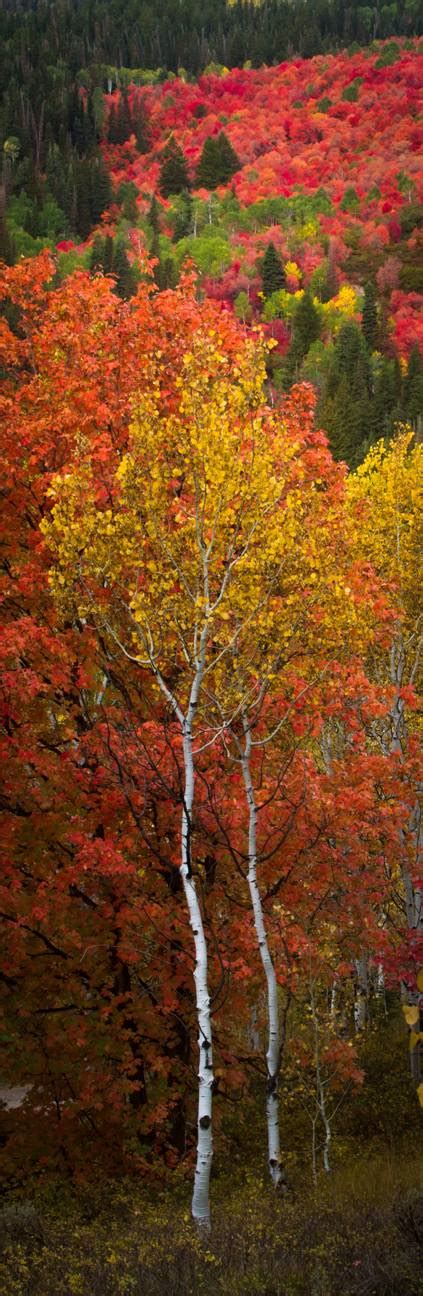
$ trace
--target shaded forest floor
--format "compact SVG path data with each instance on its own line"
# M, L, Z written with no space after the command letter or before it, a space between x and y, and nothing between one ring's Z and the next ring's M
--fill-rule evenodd
M190 1223L187 1205L168 1195L158 1195L154 1203L127 1182L110 1190L81 1192L72 1199L59 1193L56 1200L10 1205L2 1210L1 1227L4 1252L0 1268L0 1289L8 1296L138 1296L216 1296L259 1296L419 1296L423 1291L423 1193L420 1163L386 1157L362 1163L351 1171L335 1172L330 1184L321 1184L316 1192L293 1193L288 1199L276 1199L262 1182L247 1182L234 1193L217 1197L212 1237L204 1242Z
M142 1184L135 1178L110 1183L97 1174L96 1181L73 1187L57 1178L33 1189L29 1183L17 1195L6 1191L0 1211L0 1291L8 1296L423 1296L423 1144L421 1114L407 1071L405 1034L393 1023L372 1031L360 1050L366 1076L364 1084L341 1106L333 1132L333 1172L327 1177L319 1167L317 1185L312 1181L310 1121L304 1106L281 1094L282 1135L287 1154L288 1195L275 1197L264 1178L265 1143L261 1096L253 1095L229 1118L224 1118L216 1138L215 1174L212 1188L213 1224L211 1238L201 1239L189 1220L190 1184L175 1172L172 1183Z

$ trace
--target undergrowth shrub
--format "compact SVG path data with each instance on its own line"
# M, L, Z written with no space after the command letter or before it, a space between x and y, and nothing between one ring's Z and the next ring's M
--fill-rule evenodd
M360 1177L345 1168L320 1186L315 1194L294 1190L288 1199L275 1196L263 1182L247 1182L229 1197L218 1194L211 1237L201 1237L190 1221L187 1204L169 1194L158 1194L155 1203L126 1182L122 1187L59 1196L56 1207L47 1197L16 1208L5 1207L0 1217L2 1256L0 1263L0 1290L11 1296L137 1296L261 1296L421 1296L423 1288L418 1259L423 1239L423 1192L419 1185L420 1165L405 1158L394 1163L384 1160L368 1164Z

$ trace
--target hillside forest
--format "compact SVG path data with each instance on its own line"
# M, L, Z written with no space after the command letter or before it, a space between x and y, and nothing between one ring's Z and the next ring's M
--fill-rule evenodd
M159 83L114 87L118 72L94 67L74 91L65 113L40 111L39 122L29 120L21 97L4 101L3 192L6 213L0 231L0 249L7 263L49 247L56 249L58 278L78 267L116 275L116 290L126 298L136 291L146 250L154 261L158 288L174 287L188 261L196 267L202 292L234 310L242 324L260 323L274 344L267 368L274 388L285 391L296 381L312 382L318 394L318 419L328 434L334 455L355 467L378 436L391 433L396 422L420 420L423 400L421 291L422 130L419 118L421 47L410 40L352 52L291 61L274 68L209 72L193 82L181 76ZM368 141L377 137L377 150L368 150Z
M1 1176L6 1205L0 1215L0 1278L14 1296L145 1295L421 1296L422 1191L423 889L421 858L422 259L421 38L412 6L354 7L317 4L305 38L308 4L218 5L199 41L196 5L164 5L158 49L151 5L125 10L112 64L115 7L76 5L5 5L0 27L12 74L1 98L0 326L1 438L0 832Z

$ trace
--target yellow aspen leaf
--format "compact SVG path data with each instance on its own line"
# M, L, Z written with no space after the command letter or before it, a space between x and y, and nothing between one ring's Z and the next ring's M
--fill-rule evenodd
M402 1008L407 1025L411 1026L416 1025L419 1021L419 1008L415 1005L403 1005Z

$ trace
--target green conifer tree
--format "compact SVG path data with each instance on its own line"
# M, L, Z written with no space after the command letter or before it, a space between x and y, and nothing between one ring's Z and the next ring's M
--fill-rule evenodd
M395 422L402 418L401 403L401 374L398 360L382 357L378 365L378 369L374 381L374 388L371 403L371 438L373 442L384 436L391 436Z
M102 90L100 86L96 86L93 92L91 101L92 105L92 110L96 133L97 141L101 138L103 130L106 112L105 105L105 98Z
M91 188L91 217L94 224L98 223L103 213L110 204L112 197L112 189L109 175L101 157L95 160L90 170Z
M83 102L81 97L77 90L75 89L70 99L68 113L70 134L73 146L80 158L87 152L87 141L85 112Z
M133 122L133 127L135 134L137 149L142 154L148 152L151 142L149 124L146 112L142 102L138 102L134 113Z
M296 377L311 345L318 340L321 330L321 320L319 312L314 303L311 292L307 289L298 303L293 322L293 338L287 356L285 368L286 377L288 384Z
M87 161L78 161L75 171L76 193L76 212L75 225L76 231L82 239L86 239L91 230L92 224L90 172L91 168Z
M339 383L336 393L332 395L327 395L319 405L318 410L318 422L324 429L328 436L333 456L337 461L346 460L347 442L346 431L343 420L343 412L349 407L350 395L348 379L344 376Z
M147 216L147 220L153 231L157 235L160 231L160 206L154 193L153 194Z
M61 152L56 143L50 143L48 150L46 164L46 180L50 192L63 208L64 195L66 180L65 169Z
M219 183L226 184L231 178L240 168L240 161L230 141L223 130L218 137L217 141L219 154L220 170L220 178Z
M173 241L177 242L181 239L190 235L192 231L192 200L189 192L184 192L180 197L179 204L177 209L173 234Z
M136 280L133 269L130 263L124 246L121 241L117 241L114 248L113 263L113 273L116 278L116 285L115 290L118 296L126 300L135 294L136 288Z
M420 430L421 425L423 418L423 363L421 353L417 345L411 350L407 369L407 373L404 384L404 403L406 416L409 421Z
M190 184L187 166L183 152L177 143L173 139L170 140L163 153L160 173L159 188L164 197L168 197L172 194L180 193L190 188Z
M0 261L3 261L6 265L11 266L15 263L16 257L16 250L13 239L10 233L3 213L0 211Z
M324 401L319 411L319 419L328 435L331 449L336 460L345 460L353 470L361 461L374 438L371 417L370 403L366 392L359 401L351 389L351 385L345 373L340 379L335 394Z
M114 241L112 235L106 235L104 242L103 264L104 274L109 274L113 271L114 251Z
M205 140L201 156L196 171L196 187L210 190L214 190L220 182L220 155L217 137L208 136Z
M89 266L91 273L95 273L104 270L105 240L100 235L96 235L93 241L90 253Z
M376 344L378 316L377 318L376 292L373 282L368 282L365 287L365 291L362 315L362 333L369 351L372 352Z
M329 393L333 394L337 387L341 377L345 375L353 386L357 384L359 367L361 376L365 372L366 387L370 388L370 370L368 353L362 332L354 322L349 322L341 327L335 346L332 366L328 380Z
M285 275L281 259L273 243L269 242L261 263L261 271L263 292L266 298L270 296L284 287L286 282Z
M319 413L323 425L329 434L331 447L335 458L344 459L352 469L361 461L370 446L378 436L383 435L383 426L379 430L377 424L379 418L386 422L387 408L381 405L379 395L376 403L369 355L362 331L353 321L342 326L335 345L327 382L326 395Z
M116 135L117 131L117 109L115 105L112 105L109 113L107 125L107 134L108 142L111 144L117 143Z
M76 169L75 164L71 160L66 178L63 196L63 208L72 232L76 231L77 211L77 198Z

